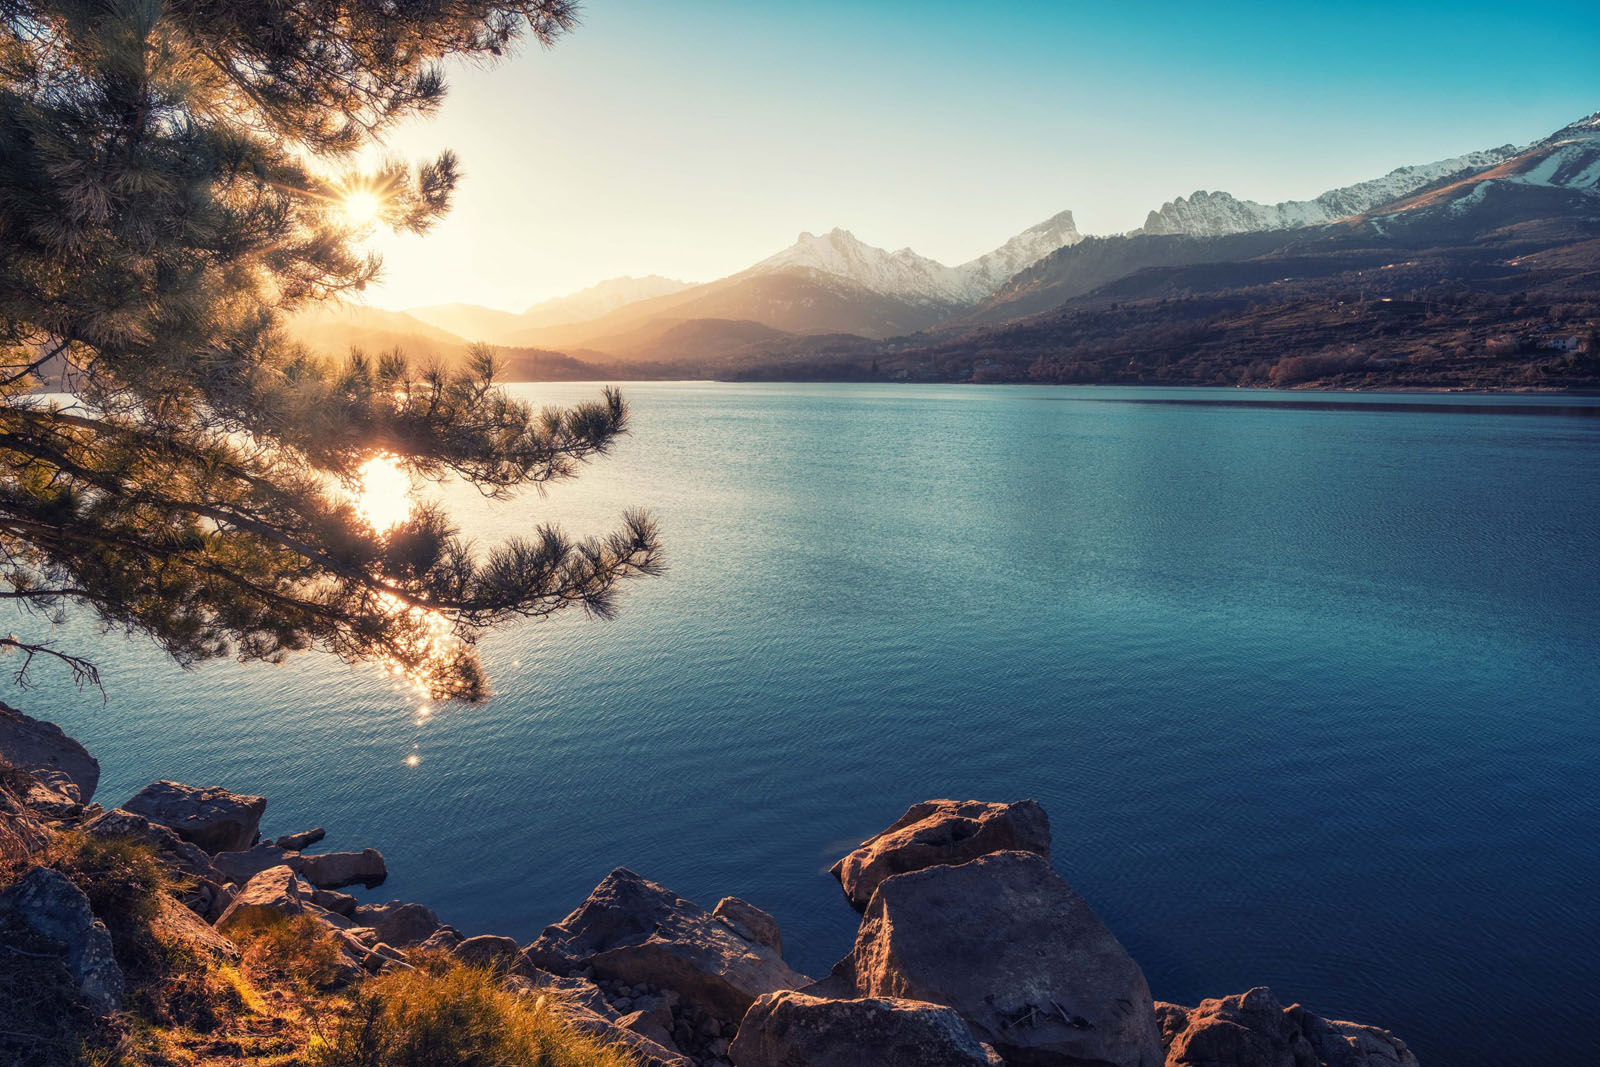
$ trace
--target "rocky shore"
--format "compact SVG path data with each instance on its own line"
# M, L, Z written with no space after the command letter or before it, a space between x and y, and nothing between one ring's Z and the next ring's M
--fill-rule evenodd
M420 902L362 903L344 888L380 885L388 873L378 850L312 852L325 835L322 827L263 837L267 798L159 780L113 808L94 803L100 766L88 752L56 728L0 704L0 850L14 872L0 890L0 947L32 959L51 954L70 977L71 1010L113 1019L124 1007L126 977L106 927L79 886L45 861L52 841L69 834L148 847L174 874L181 893L160 910L166 936L180 938L194 958L234 958L246 933L297 921L334 945L330 988L349 988L442 954L492 972L504 988L557 1010L574 1030L626 1048L648 1067L966 1067L970 1065L1101 1067L1414 1067L1417 1060L1400 1038L1378 1028L1320 1017L1263 987L1186 1007L1155 1001L1138 965L1051 864L1049 819L1039 804L941 800L921 802L839 861L832 871L861 921L852 951L825 976L802 975L785 962L779 925L755 904L727 896L708 910L625 868L614 869L574 910L527 945L496 935L465 936Z

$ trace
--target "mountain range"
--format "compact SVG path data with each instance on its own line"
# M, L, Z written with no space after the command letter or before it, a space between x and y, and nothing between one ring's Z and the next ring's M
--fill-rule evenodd
M1370 269L1388 271L1383 284L1426 276L1434 284L1501 287L1509 278L1595 295L1591 272L1600 260L1600 112L1525 147L1504 145L1425 164L1400 167L1379 178L1327 191L1312 199L1267 205L1205 190L1164 203L1136 230L1108 237L1084 237L1066 210L965 263L950 267L906 248L893 252L867 244L845 229L801 234L794 244L732 275L699 285L659 277L615 279L517 313L461 304L416 308L405 314L353 307L304 317L294 325L303 338L320 347L406 348L447 359L479 339L501 346L510 360L563 377L586 373L610 377L812 373L849 375L886 362L919 377L905 353L983 349L1003 357L1042 316L1075 314L1088 305L1191 298L1195 293L1276 286L1279 293L1347 284ZM1058 349L1071 339L1052 327L1049 344ZM1039 336L1025 345L1039 359Z

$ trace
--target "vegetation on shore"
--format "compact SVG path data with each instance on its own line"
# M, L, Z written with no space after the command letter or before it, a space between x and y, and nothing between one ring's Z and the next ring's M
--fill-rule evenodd
M467 965L444 953L412 953L413 969L394 970L353 986L338 981L338 950L326 926L305 915L262 925L238 936L238 957L217 954L185 933L185 922L169 919L181 883L148 844L128 839L98 838L70 832L59 835L43 855L8 854L0 864L0 893L28 869L42 865L63 873L89 897L94 913L109 929L116 959L128 983L123 1013L101 1019L81 1003L56 944L0 909L0 1060L18 1067L216 1067L239 1064L323 1067L503 1067L632 1067L633 1055L575 1031L546 1001L510 993L493 970Z

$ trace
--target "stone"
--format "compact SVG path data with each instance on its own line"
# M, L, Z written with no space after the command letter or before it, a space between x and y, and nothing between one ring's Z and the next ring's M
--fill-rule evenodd
M669 1032L653 1014L643 1010L635 1010L616 1019L616 1025L622 1028L641 1035L668 1049L674 1048L674 1042Z
M463 963L476 967L508 969L515 964L520 954L520 947L513 938L495 935L479 935L461 941L450 950Z
M35 867L0 894L0 911L6 911L42 937L61 945L67 970L89 1009L104 1016L120 1010L125 989L124 977L114 957L110 935L105 925L94 917L87 896L65 876L51 868Z
M808 985L809 979L789 968L773 947L745 939L702 908L622 867L609 873L583 903L560 922L549 927L523 953L527 964L559 974L572 974L589 967L598 978L670 989L721 1018L736 1022L761 994Z
M326 835L326 829L319 827L310 830L278 837L272 843L287 851L300 851L322 840Z
M739 898L730 896L722 899L713 910L713 917L724 923L746 940L770 947L781 955L782 951L781 935L777 922L770 914Z
M236 945L204 921L192 910L166 894L159 894L156 911L149 924L152 936L168 950L186 954L191 959L207 959L215 963L233 963L238 961L241 953Z
M265 797L236 794L217 787L195 787L169 781L157 781L147 786L123 805L123 809L166 827L210 854L248 849L257 841L260 820L267 804Z
M451 951L464 940L462 934L453 927L446 925L436 930L426 938L415 946L417 950L428 951Z
M51 723L32 718L5 704L0 702L0 761L28 773L55 792L78 804L88 804L96 790L100 775L99 764L82 745Z
M407 954L392 946L380 941L369 950L362 962L364 968L370 973L376 973L396 965L410 967Z
M1195 1009L1157 1002L1155 1006L1162 1032L1167 1067L1417 1067L1417 1059L1401 1039L1376 1027L1318 1017L1296 1003L1285 1009L1270 988L1258 986L1242 994L1202 1001Z
M1009 804L938 799L914 804L889 828L870 838L836 863L830 871L840 882L848 900L857 911L865 910L873 891L885 878L934 866L963 863L997 851L1024 851L1048 857L1051 843L1048 815L1036 801L1024 800Z
M261 843L247 850L218 852L211 859L211 863L228 881L242 886L261 871L277 866L288 866L298 872L302 863L298 854L289 852L275 844Z
M380 884L388 877L383 855L377 849L367 848L358 853L341 852L299 856L298 866L301 874L313 886L323 889L337 889L357 884L370 888Z
M815 995L907 998L951 1006L961 1014L979 1039L993 1046L1008 1063L1073 1067L1086 1063L1111 1067L1160 1067L1164 1059L1151 996L1140 969L1080 896L1037 853L1008 851L982 856L965 864L936 866L888 878L879 884L861 922L853 952L837 965L830 979L807 991Z
M304 913L308 910L310 890L289 866L278 866L258 873L243 886L214 925L216 929L225 934L275 922Z
M745 1016L728 1051L736 1067L855 1067L859 1064L872 1064L876 1067L998 1067L1002 1063L993 1050L979 1041L955 1009L927 1002L893 998L828 999L790 990L760 997Z
M352 895L332 890L314 889L311 895L312 903L333 913L347 918L352 917L358 905L358 899Z
M424 905L393 900L381 905L364 905L357 907L351 917L361 925L373 928L381 940L397 947L409 947L423 942L442 925L436 913Z
M663 1043L646 1034L619 1025L621 1018L611 1007L600 988L587 979L555 975L523 964L517 974L508 975L504 980L507 989L532 999L541 999L577 1031L596 1037L605 1043L623 1045L636 1057L641 1067L696 1067L695 1062L682 1054L670 1039Z

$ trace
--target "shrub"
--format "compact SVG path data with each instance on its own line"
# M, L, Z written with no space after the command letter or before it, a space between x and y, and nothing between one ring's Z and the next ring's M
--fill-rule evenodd
M241 950L241 966L254 978L275 985L293 985L308 989L325 989L335 984L339 972L340 950L335 939L319 921L308 915L298 915L281 922L260 925L245 931L235 938Z
M637 1067L633 1053L575 1032L543 999L532 1000L507 991L490 971L435 959L414 970L396 970L370 981L355 999L354 1010L314 1047L308 1061L314 1067L567 1067Z

